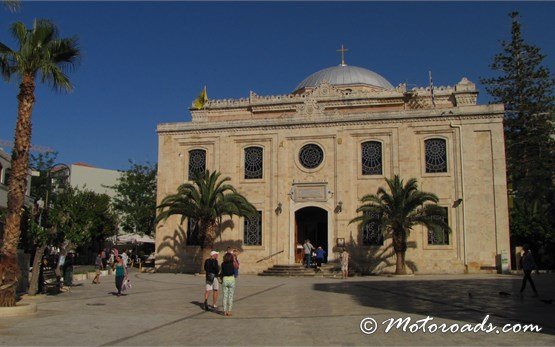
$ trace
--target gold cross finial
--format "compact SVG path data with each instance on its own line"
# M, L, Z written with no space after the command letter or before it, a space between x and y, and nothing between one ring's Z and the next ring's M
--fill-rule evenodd
M346 66L344 56L346 51L347 53L348 49L344 48L344 46L345 45L341 44L341 49L337 50L337 52L341 52L341 66Z

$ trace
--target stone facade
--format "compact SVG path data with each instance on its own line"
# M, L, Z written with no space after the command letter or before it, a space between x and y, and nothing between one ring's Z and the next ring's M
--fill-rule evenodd
M203 149L206 156L206 169L219 171L261 211L261 245L245 245L245 224L241 217L226 221L216 243L216 249L224 250L228 245L241 249L241 273L256 273L273 265L295 263L299 239L314 234L328 252L328 262L338 258L338 242L343 242L353 256L355 268L363 273L393 272L395 261L390 239L386 238L381 245L364 245L362 228L348 222L354 217L361 197L385 186L384 178L398 174L404 179L416 177L421 189L435 193L447 211L452 232L444 244L429 244L428 232L419 226L410 232L407 265L414 273L453 273L491 271L498 265L496 260L502 251L509 251L509 232L506 187L502 105L476 105L476 86L464 77L455 87L419 88L409 90L403 85L391 89L369 86L342 86L325 83L282 96L259 96L251 91L248 98L236 100L209 100L202 110L191 109L192 121L158 125L159 147L158 202L167 195L175 193L178 186L188 180L189 155L191 150ZM178 226L178 218L172 218L156 227L157 271L194 271L199 269L200 255L198 247L186 245L187 225ZM430 139L441 139L446 147L446 172L429 173L426 169L426 143ZM362 143L368 141L381 143L381 174L362 175ZM262 178L245 179L245 149L252 146L263 148ZM323 162L312 169L304 167L298 153L306 144L317 144L323 153Z

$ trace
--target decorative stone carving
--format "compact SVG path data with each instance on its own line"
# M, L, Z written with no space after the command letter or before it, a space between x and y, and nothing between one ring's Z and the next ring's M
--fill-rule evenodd
M455 91L460 92L465 92L463 91L469 92L467 91L473 92L477 91L476 90L475 84L467 79L466 77L463 77L459 83L455 86Z
M460 93L462 94L456 93L458 94L454 94L454 95L456 102L456 106L475 105L476 105L477 99L477 93Z
M314 98L310 98L306 99L304 103L298 106L297 107L297 112L298 116L303 117L316 117L323 116L324 112L324 108L323 106L318 104L318 101Z
M408 92L405 84L399 84L395 89L371 88L353 88L334 86L325 81L315 88L308 89L299 94L261 96L250 90L248 98L234 99L209 100L203 110L190 109L193 123L212 122L238 122L251 120L253 114L288 114L292 117L313 119L341 114L350 108L366 109L370 112L380 106L398 106L407 110L434 109L430 87L413 88ZM435 105L440 108L460 106L476 105L477 95L475 84L464 77L456 86L438 86L434 88Z

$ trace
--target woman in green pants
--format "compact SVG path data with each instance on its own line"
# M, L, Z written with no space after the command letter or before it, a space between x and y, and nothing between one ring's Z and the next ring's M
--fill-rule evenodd
M234 258L232 253L226 253L223 259L223 263L221 265L221 275L223 278L223 296L224 316L231 316L231 312L233 303L233 298L235 286L234 267Z
M118 297L121 296L122 287L124 280L127 275L127 271L125 266L123 262L123 258L119 254L116 258L115 271L115 282L117 290L118 290L117 295Z

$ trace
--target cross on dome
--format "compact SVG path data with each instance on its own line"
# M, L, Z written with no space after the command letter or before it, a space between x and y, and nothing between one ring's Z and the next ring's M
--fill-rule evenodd
M341 62L340 66L346 66L345 59L344 60L345 52L346 52L349 50L343 47L345 46L342 43L341 45L341 49L337 50L337 52L341 52Z

